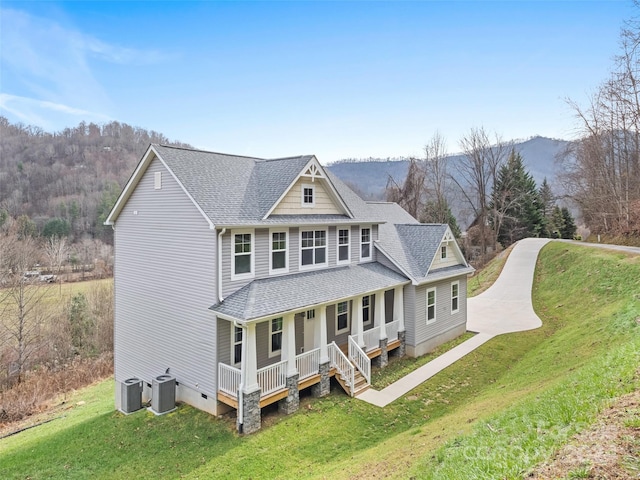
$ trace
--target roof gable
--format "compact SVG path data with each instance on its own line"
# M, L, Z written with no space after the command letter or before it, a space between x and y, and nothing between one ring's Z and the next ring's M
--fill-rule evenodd
M309 160L297 173L286 188L282 191L277 199L270 207L263 217L263 220L268 218L273 214L280 214L287 213L299 215L302 214L343 214L353 219L353 215L348 207L327 175L315 156L311 156ZM301 194L300 189L301 184L315 185L319 185L323 194L326 194L327 202L317 208L313 207L309 208L302 207L301 202ZM268 162L281 162L281 160L273 160Z

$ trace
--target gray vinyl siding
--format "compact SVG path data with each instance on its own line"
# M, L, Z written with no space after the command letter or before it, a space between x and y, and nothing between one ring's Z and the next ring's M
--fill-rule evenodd
M264 278L269 276L270 252L270 234L268 229L255 229L255 270L256 278Z
M403 310L405 319L406 341L407 345L416 345L416 307L415 303L416 299L416 286L409 284L403 288L404 300L404 306Z
M360 227L356 225L351 226L350 234L351 264L359 263L360 259Z
M233 338L231 333L232 331L232 323L225 320L219 319L217 320L218 352L218 361L229 365L233 365L232 350L232 342Z
M416 345L430 339L466 322L466 276L454 279L446 280L432 284L419 286L415 288L415 341L410 345ZM434 322L428 325L426 322L426 291L432 288L436 288L436 317ZM453 315L451 312L451 283L459 280L459 311Z
M135 376L150 384L153 378L168 371L182 384L208 395L215 395L216 388L216 316L207 308L215 301L216 283L216 234L170 174L158 160L154 159L117 219L115 227L115 303L114 364L116 381L121 381ZM162 172L162 189L154 190L154 176L155 172Z
M328 250L327 254L328 266L332 267L337 265L337 230L335 226L328 228L328 233L327 244Z
M288 253L289 255L289 273L295 273L299 271L299 246L300 248L299 228L290 228L289 233L289 239L290 245Z

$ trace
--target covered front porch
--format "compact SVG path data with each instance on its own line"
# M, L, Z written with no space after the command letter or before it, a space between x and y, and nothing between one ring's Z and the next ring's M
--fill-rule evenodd
M387 364L389 351L398 349L398 355L404 355L404 313L403 290L406 279L397 277L391 289L388 284L380 289L360 291L357 295L335 299L327 303L302 305L273 317L264 317L251 321L234 321L230 362L221 361L218 365L218 401L237 409L239 432L250 433L260 428L260 409L277 401L280 412L291 413L299 409L299 391L310 387L314 396L320 397L329 394L332 375L350 396L355 396L370 386L372 361L383 367Z

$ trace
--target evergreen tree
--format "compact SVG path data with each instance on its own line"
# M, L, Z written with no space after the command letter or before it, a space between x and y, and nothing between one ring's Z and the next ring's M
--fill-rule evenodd
M492 214L490 220L497 234L498 241L504 246L509 245L520 239L528 237L538 237L542 232L544 225L544 217L542 204L535 181L532 176L525 168L520 154L512 151L507 163L500 168L496 182L493 187L491 209Z
M556 204L553 208L548 228L550 238L563 238L563 233L565 230L565 219L560 208Z
M555 204L555 198L546 177L545 177L540 187L539 192L540 204L542 209L543 223L540 234L541 237L551 237L549 229L551 218Z
M566 239L573 239L577 230L577 228L574 219L569 211L567 207L562 207L561 213L563 220L563 226L561 230L561 238Z
M420 219L424 223L429 223L448 224L453 234L456 238L460 238L461 234L461 231L455 217L452 213L450 208L446 202L444 204L444 212L442 212L435 201L427 201L424 208L423 214Z

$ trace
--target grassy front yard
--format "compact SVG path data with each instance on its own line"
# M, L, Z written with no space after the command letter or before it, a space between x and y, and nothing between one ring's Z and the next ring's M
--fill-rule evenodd
M638 387L637 372L640 348L640 258L553 242L543 250L536 274L534 304L545 325L538 330L496 337L397 401L382 409L348 397L337 387L325 399L302 398L300 412L286 417L265 412L262 432L242 438L234 433L234 418L215 418L186 406L159 418L144 410L128 416L113 412L113 384L110 380L78 392L59 408L57 420L0 441L0 478L348 478L494 478L519 478L561 446L574 432L585 428L611 399ZM388 376L397 376L397 370L389 369ZM375 382L385 383L384 373Z

